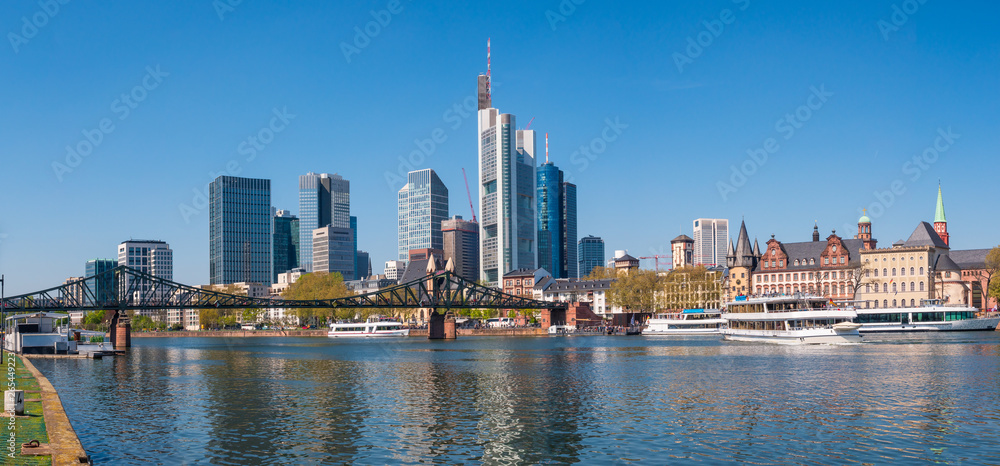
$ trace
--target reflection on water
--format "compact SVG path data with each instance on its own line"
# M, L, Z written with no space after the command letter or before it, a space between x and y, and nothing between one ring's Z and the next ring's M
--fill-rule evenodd
M616 463L620 462L731 461L766 464L928 462L1000 463L1000 448L994 440L1000 432L1000 336L990 331L949 335L881 336L862 345L797 347L725 343L710 337L673 339L636 337L470 338L449 342L432 342L416 338L391 341L353 341L300 338L217 339L212 338L136 339L127 356L101 360L37 360L37 365L56 386L82 442L98 463L198 463L237 464L286 463L464 463L513 464L551 462Z

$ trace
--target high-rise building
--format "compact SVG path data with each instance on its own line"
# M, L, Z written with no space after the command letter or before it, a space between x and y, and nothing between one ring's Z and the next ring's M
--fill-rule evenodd
M356 216L350 216L350 228L352 231L353 243L353 247L355 251L354 262L355 279L357 280L368 277L366 275L359 275L362 267L359 261L359 250L357 249L358 243L358 225Z
M387 279L394 280L398 280L402 275L406 267L406 263L402 261L392 260L385 262L384 273Z
M538 222L538 267L550 272L553 278L577 278L577 238L576 185L564 181L564 172L547 160L537 170L537 186L536 191Z
M536 269L537 254L536 199L536 139L534 130L517 130L515 116L511 114L501 114L497 108L488 107L478 110L478 152L480 209L481 215L480 256L481 278L493 286L497 285L501 277L508 272L522 268Z
M711 265L719 266L726 264L727 250L729 245L728 228L728 219L721 219L700 218L693 221L694 249L694 260L693 265Z
M434 171L429 169L409 172L406 185L398 191L398 260L410 261L408 251L412 249L443 249L441 222L448 218L448 190Z
M300 242L299 265L308 272L312 272L312 233L315 229L331 225L340 228L350 228L350 182L339 175L323 173L319 174L310 172L299 177L299 188Z
M98 302L115 300L116 296L114 290L114 278L110 276L106 276L99 279L92 277L112 269L118 265L118 261L114 259L94 259L86 262L85 270L86 286L89 289L88 296L93 296Z
M372 275L372 268L369 253L365 251L356 250L355 273L355 280L359 280L367 278Z
M357 251L354 247L353 229L327 226L313 230L312 243L314 272L323 273L340 273L345 281L355 279L355 258Z
M300 248L299 219L286 210L276 210L273 217L273 278L272 283L277 283L277 275L299 267L298 261Z
M456 274L461 277L471 281L478 281L480 276L479 269L479 225L475 222L463 220L461 216L456 215L452 218L442 222L444 258L453 260Z
M604 265L605 247L604 241L600 237L588 236L581 239L578 244L578 258L579 266L578 273L580 279L590 274L593 269Z
M210 284L228 284L240 282L259 283L269 286L274 278L272 272L272 252L273 245L272 230L270 180L220 176L210 183L210 215L209 219L210 237Z
M157 240L128 240L119 244L117 265L126 266L165 280L173 281L173 262L172 251L166 242ZM147 280L137 279L130 275L126 275L125 290L120 290L120 293L129 293L134 297L139 297L157 299L158 289ZM136 312L141 315L153 316L159 319L163 318L163 311L156 311L149 309Z

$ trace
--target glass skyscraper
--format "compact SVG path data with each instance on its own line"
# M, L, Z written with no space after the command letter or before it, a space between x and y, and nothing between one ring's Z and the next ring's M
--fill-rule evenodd
M314 229L330 226L341 228L350 228L350 182L337 174L318 174L310 172L299 177L299 245L299 266L309 272L313 271L312 233Z
M89 296L94 296L98 302L112 301L117 298L114 289L115 278L111 276L105 276L100 279L92 278L99 274L112 269L118 265L118 261L113 259L94 259L86 262L84 277L89 278L86 282L86 286L89 290L86 299L90 300Z
M409 172L407 179L407 183L398 193L398 260L409 261L409 250L414 249L434 249L443 250L443 236L441 222L448 218L448 190L434 171L430 169Z
M210 200L209 231L210 241L210 284L227 284L241 282L260 283L269 286L272 282L272 253L273 243L271 209L270 180L220 176L209 185Z
M537 190L536 194L538 218L538 266L550 272L554 278L577 278L577 226L576 185L563 181L564 173L548 160L537 169Z
M603 239L593 236L588 236L583 238L579 242L579 277L582 278L590 274L594 267L604 266L605 246Z
M273 282L277 283L278 274L284 273L298 267L300 244L299 219L285 210L276 210L273 219L273 242Z

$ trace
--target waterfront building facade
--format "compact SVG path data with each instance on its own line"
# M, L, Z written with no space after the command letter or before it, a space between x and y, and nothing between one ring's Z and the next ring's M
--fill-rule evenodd
M456 275L471 281L478 281L480 276L479 269L479 224L476 222L463 220L462 216L456 215L451 218L442 222L442 228L444 259L453 261Z
M273 251L270 180L221 176L209 184L210 195L209 236L210 244L210 283L215 284L226 284L240 282L253 282L269 284L274 278L271 270L273 266L272 255Z
M578 274L581 279L590 274L593 269L604 265L605 249L605 245L603 239L599 237L589 235L579 240L578 245Z
M727 248L730 244L728 233L728 219L699 218L693 221L693 265L720 266L727 263Z
M814 227L813 241L790 243L783 243L772 237L766 244L766 249L758 259L752 274L752 293L757 295L770 294L792 294L800 292L822 296L839 301L849 301L855 298L855 274L859 273L861 261L860 253L865 250L863 239L843 239L834 231L824 240L819 240L818 227ZM864 227L859 222L859 232ZM870 233L870 222L867 227Z
M543 268L531 269L524 268L511 271L504 275L503 280L503 292L512 295L529 298L533 298L535 284L547 277L551 277L551 274Z
M672 267L674 270L694 265L694 239L682 234L671 240L671 247Z
M300 246L299 219L286 210L276 210L273 216L273 278L272 283L277 283L277 275L299 267L298 263Z
M725 300L729 301L738 296L745 296L752 293L751 274L756 268L760 259L759 246L750 246L749 237L745 226L745 222L741 222L738 238L735 246L730 243L726 260L729 271L725 293ZM698 243L697 238L694 246L697 251ZM696 254L696 265L698 259ZM696 238L699 236L696 231Z
M406 268L406 262L402 261L395 260L385 261L384 274L387 279L394 280L399 280Z
M408 254L410 249L443 249L442 221L448 219L448 190L435 172L431 168L409 172L406 185L398 191L398 260L405 261L411 260Z

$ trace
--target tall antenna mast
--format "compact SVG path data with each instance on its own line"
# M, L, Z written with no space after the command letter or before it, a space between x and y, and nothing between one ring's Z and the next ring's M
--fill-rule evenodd
M545 145L546 163L550 162L549 161L549 152L548 137L548 133L546 133L545 136Z
M487 45L487 72L486 74L487 78L486 93L488 99L491 99L491 51L490 38L488 38Z

